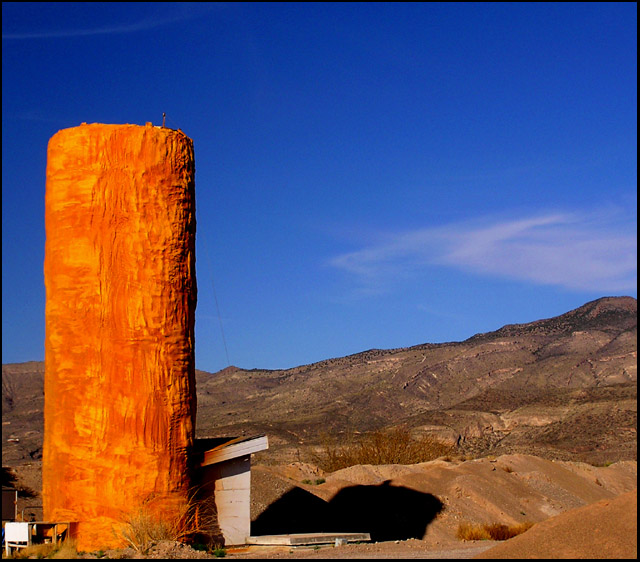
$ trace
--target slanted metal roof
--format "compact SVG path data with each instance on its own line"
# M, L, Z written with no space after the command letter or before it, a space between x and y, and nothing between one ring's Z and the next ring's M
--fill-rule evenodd
M215 439L208 439L196 440L201 442L196 444L196 448L202 452L202 459L199 466L205 466L248 455L264 450L268 449L268 440L266 435L259 435L257 436L244 436L233 438L228 438L221 442L219 438ZM211 448L204 449L205 447L215 445Z

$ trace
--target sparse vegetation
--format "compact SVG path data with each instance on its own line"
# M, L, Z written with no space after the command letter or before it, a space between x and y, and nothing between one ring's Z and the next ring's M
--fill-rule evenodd
M472 540L494 540L499 541L506 540L523 533L534 525L528 521L519 524L510 526L503 524L496 523L479 525L466 522L461 523L458 528L456 535L458 539L467 541Z
M308 479L302 480L303 485L304 484L311 485L319 485L325 482L326 480L323 478L318 478L320 479L312 480Z
M75 540L71 539L67 539L61 543L56 544L50 543L37 544L24 548L16 549L10 558L17 559L40 559L44 558L55 559L74 559L78 558Z
M215 536L219 529L217 525L217 516L213 499L207 500L198 500L196 494L192 492L171 516L161 513L154 504L155 497L149 498L135 511L125 518L119 529L115 530L115 534L134 550L143 554L147 553L151 547L161 541L186 542L192 542L203 537Z
M162 540L175 540L176 535L181 534L176 528L178 522L164 519L141 508L138 512L133 514L127 518L117 533L125 542L129 546L138 552L145 554L148 552L152 545Z
M376 431L365 435L357 440L353 439L341 440L335 437L325 436L322 441L322 446L319 452L315 453L313 460L315 464L327 472L331 472L354 465L411 464L429 461L451 453L452 447L430 436L413 437L409 429L405 425L388 430Z

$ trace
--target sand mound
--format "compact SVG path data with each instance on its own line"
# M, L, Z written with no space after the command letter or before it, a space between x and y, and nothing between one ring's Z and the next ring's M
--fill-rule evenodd
M525 533L494 547L475 557L479 559L532 559L536 558L551 559L593 559L600 558L637 559L637 490L619 495L612 499L602 500L593 504L571 510L537 524Z
M526 522L539 523L560 514L604 500L610 501L619 495L637 489L637 461L619 462L607 467L596 467L583 463L551 461L528 455L517 454L464 461L439 460L413 465L360 465L326 474L324 483L318 484L312 466L299 463L283 467L252 466L252 520L262 519L282 523L282 532L291 532L281 519L285 504L288 513L305 514L316 511L326 502L332 505L348 495L358 498L356 503L362 513L353 513L353 525L366 519L367 505L374 505L381 518L394 518L411 513L413 518L421 519L421 502L436 500L442 504L434 518L422 517L422 527L409 535L401 533L394 539L414 538L424 541L425 546L439 548L445 545L456 547L462 544L455 535L461 523L515 525ZM335 521L328 515L326 520L311 521L311 517L297 515L290 525L299 526L304 522L307 526L303 532L335 530ZM377 498L382 493L394 495L380 505ZM404 507L395 514L394 507L399 501ZM406 504L410 496L415 505Z

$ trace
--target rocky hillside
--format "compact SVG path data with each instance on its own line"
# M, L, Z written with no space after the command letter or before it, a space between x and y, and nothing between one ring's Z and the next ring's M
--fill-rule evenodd
M599 299L558 317L525 324L512 325L459 342L421 345L391 350L373 350L285 370L247 370L231 367L216 373L197 372L198 413L197 430L199 436L231 436L255 433L268 433L271 446L268 455L292 461L310 445L317 444L324 433L337 432L355 433L405 424L417 432L430 432L456 445L463 454L526 453L545 457L601 463L636 458L637 382L637 300L628 296ZM3 464L13 464L38 459L42 440L43 363L3 364Z
M463 342L424 345L390 350L374 350L282 371L244 370L231 367L214 374L198 372L199 412L198 427L201 434L238 434L244 432L266 432L274 445L302 446L316 442L322 432L361 432L405 423L417 431L431 432L458 445L462 451L476 454L522 452L557 458L607 462L614 459L635 458L637 406L637 302L634 298L602 298L558 317L526 324L506 326L492 333L479 334Z

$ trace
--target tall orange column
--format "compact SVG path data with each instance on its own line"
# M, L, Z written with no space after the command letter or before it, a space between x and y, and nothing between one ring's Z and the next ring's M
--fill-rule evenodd
M190 484L189 457L194 440L196 406L194 350L194 324L196 301L195 258L195 174L193 142L181 132L148 124L144 126L91 124L58 131L49 141L45 201L46 240L44 270L46 295L45 388L45 429L43 459L43 502L46 521L78 521L78 549L89 550L118 545L117 529L126 517L150 500L165 516L186 495Z

